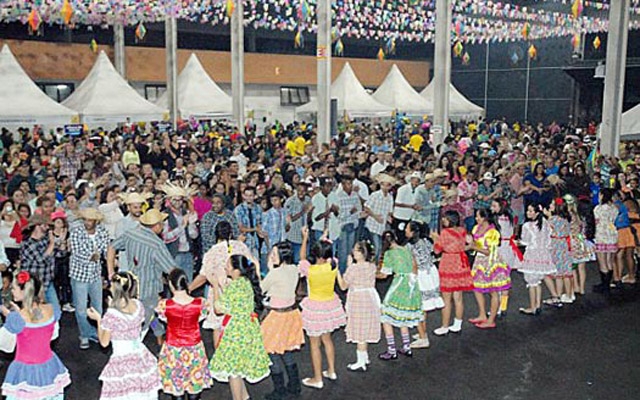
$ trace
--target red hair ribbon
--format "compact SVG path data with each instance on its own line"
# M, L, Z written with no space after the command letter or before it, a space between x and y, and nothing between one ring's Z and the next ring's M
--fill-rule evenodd
M559 206L563 205L564 204L564 200L561 198L556 198L555 200L555 204Z
M30 273L27 271L21 271L17 276L17 280L20 285L23 285L28 282L31 278Z

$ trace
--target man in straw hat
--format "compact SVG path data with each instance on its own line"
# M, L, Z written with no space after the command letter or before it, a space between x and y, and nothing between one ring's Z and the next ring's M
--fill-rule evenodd
M365 226L368 231L375 249L376 263L379 259L382 246L382 235L386 229L387 223L391 223L394 203L393 195L389 191L396 182L396 179L385 173L380 173L376 175L375 180L380 184L380 190L373 192L364 205L364 212L366 216Z
M126 232L136 228L139 224L139 219L142 214L142 210L143 204L149 199L148 195L144 195L136 192L130 193L121 193L119 196L122 201L126 206L128 213L126 216L119 221L116 230L116 238ZM118 260L119 264L119 269L122 271L130 270L132 266L128 264L126 254L121 253Z
M59 308L59 303L53 280L55 263L54 252L55 239L53 233L50 229L51 222L48 216L37 214L32 215L22 233L24 240L20 249L20 257L21 269L39 277L42 282L42 289L47 303Z
M175 262L161 237L168 214L163 213L155 209L150 209L139 218L140 225L124 233L113 241L109 247L107 257L107 263L109 278L115 274L115 252L126 250L126 255L129 265L132 265L131 271L139 277L139 298L145 308L145 320L142 339L149 330L149 324L153 316L158 299L158 293L163 289L162 276L163 271L167 273L175 266ZM158 324L155 330L156 337L161 337L163 333L162 327Z
M416 204L422 208L414 213L413 220L420 222L424 226L428 226L431 231L437 231L438 227L440 209L442 198L442 191L439 183L443 177L443 173L442 170L434 170L434 172L425 174L424 185L417 188L416 193Z
M188 187L181 186L172 184L169 182L159 188L166 194L169 201L167 205L168 217L165 223L163 235L164 241L169 251L174 258L177 266L185 271L189 282L193 279L194 266L192 252L193 244L192 242L198 238L197 215L193 209L192 198L192 194Z
M415 171L405 177L406 184L400 187L396 195L394 211L393 210L394 224L394 229L399 240L403 243L405 238L404 231L406 223L410 221L413 215L414 211L422 209L416 204L415 197L417 188L423 180L421 172Z
M99 211L93 208L88 208L79 211L79 217L83 220L82 224L71 230L70 237L70 256L69 273L73 296L73 302L76 307L75 313L79 331L80 349L84 350L88 349L90 340L98 342L96 328L89 324L87 317L87 302L90 301L92 307L102 313L102 257L106 257L107 250L110 240L108 232L101 223L103 216Z

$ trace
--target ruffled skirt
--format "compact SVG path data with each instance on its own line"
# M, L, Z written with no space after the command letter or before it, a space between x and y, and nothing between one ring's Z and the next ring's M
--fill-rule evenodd
M135 341L127 341L123 347L131 348L125 353L116 351L118 343L113 341L114 353L103 370L99 378L103 383L100 399L119 400L128 400L157 399L159 391L162 387L158 367L158 361L144 345Z
M213 385L212 377L208 368L208 360L204 346L201 342L193 346L178 347L165 344L163 345L158 358L158 367L162 383L162 388L164 392L175 396L183 396L185 392L192 394L197 394Z
M333 299L329 301L320 301L312 300L307 297L303 299L301 303L303 327L307 334L312 337L316 337L326 333L329 333L345 325L346 325L346 314L338 297L334 295Z
M270 311L267 316L262 322L261 327L262 334L265 350L270 354L283 354L288 351L292 351L300 349L305 342L304 338L303 327L301 312L297 309L284 312L274 311Z
M471 273L475 292L487 293L506 290L511 287L510 271L508 266L504 263L496 260L492 262L492 258L479 253L478 253L475 258L473 267Z
M41 364L26 364L21 362L15 361L10 364L5 377L5 380L2 385L2 395L15 399L36 400L44 399L49 397L54 398L64 393L64 388L71 383L69 372L55 353L49 360Z

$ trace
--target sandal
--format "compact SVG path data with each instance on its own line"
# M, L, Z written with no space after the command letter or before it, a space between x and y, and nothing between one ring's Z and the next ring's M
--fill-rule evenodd
M484 318L472 318L468 320L471 323L475 325L486 321L488 319Z
M496 324L494 323L487 323L485 320L485 322L475 325L477 328L482 329L492 329L496 327Z

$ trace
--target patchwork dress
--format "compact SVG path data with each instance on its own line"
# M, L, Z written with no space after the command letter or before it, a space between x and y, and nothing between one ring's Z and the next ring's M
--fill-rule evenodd
M569 222L565 219L554 215L548 220L551 236L551 247L550 247L552 259L556 268L555 274L551 274L558 278L568 278L573 276L572 268L571 243L571 231Z
M615 224L615 220L618 214L618 209L612 204L600 204L595 207L594 212L596 227L595 239L596 253L613 253L617 252L618 234Z
M432 255L433 251L433 246L429 240L421 239L414 243L408 243L407 248L412 252L413 256L416 261L418 270L417 278L419 288L421 292L422 306L422 311L430 311L445 307L440 292L440 281L437 268L435 266Z
M393 280L385 296L382 306L381 322L386 323L395 327L414 327L425 318L421 308L422 299L420 289L417 283L417 278L413 271L413 257L411 251L404 247L399 247L387 250L384 255L382 273L388 275L394 274Z
M487 293L506 290L511 287L511 283L509 267L500 257L498 250L500 243L500 234L492 224L484 231L480 231L479 227L477 224L472 231L472 238L476 247L490 251L488 256L479 252L476 255L471 272L475 292Z

